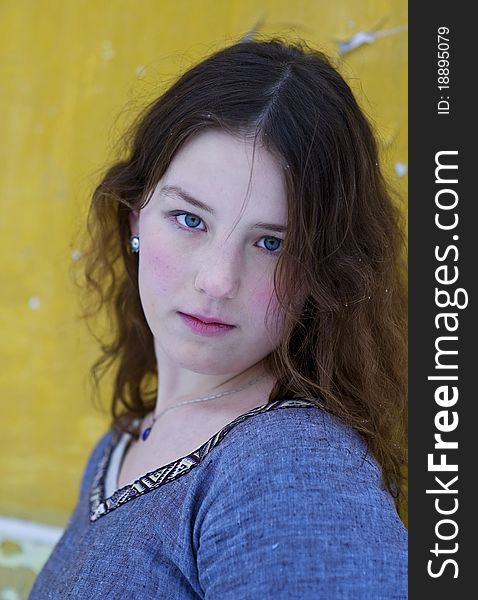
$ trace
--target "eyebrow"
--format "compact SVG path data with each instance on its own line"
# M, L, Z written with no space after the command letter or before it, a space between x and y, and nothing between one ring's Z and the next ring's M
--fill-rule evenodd
M160 189L159 193L166 196L178 198L183 200L189 204L213 215L215 215L215 211L209 206L196 198L178 186L165 185ZM252 226L253 229L265 229L280 233L284 233L287 227L280 224L261 222L259 222Z

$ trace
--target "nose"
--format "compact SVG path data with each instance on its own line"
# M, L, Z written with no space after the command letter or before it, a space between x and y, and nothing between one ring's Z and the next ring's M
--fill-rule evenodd
M214 246L209 253L205 253L201 258L201 262L195 278L195 288L213 299L234 298L237 294L240 286L241 266L241 259L236 250L223 244L222 246Z

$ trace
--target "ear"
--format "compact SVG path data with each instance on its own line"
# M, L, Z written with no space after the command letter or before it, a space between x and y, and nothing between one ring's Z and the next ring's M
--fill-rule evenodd
M139 235L139 211L135 210L131 210L128 216L129 220L130 228L131 235Z

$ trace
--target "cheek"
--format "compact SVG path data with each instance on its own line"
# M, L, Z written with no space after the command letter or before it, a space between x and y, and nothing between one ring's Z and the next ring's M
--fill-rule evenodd
M252 321L257 323L258 322L263 323L264 317L270 301L270 308L269 312L273 315L278 303L277 300L272 282L265 281L255 287L251 294L250 301L250 316Z
M181 266L178 262L178 257L167 247L156 243L153 245L142 247L140 251L140 261L139 268L140 286L146 287L153 290L157 293L162 291L167 292L181 276L182 270Z
M272 282L265 283L257 287L251 295L251 312L250 317L254 330L262 339L266 341L268 350L269 351L279 343L283 333L283 315L277 312L278 302ZM267 321L265 321L266 314L269 304L270 301L269 313ZM263 334L265 327L267 335Z

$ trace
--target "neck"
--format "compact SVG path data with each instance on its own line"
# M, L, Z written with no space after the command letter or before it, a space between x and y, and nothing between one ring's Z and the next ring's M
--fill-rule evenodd
M186 428L189 432L193 430L214 432L244 413L267 403L273 384L272 378L263 373L255 377L250 378L248 382L232 389L228 387L225 391L217 391L206 396L188 399L174 405L169 405L164 409L158 409L156 405L156 410L144 420L140 428L140 435L143 442L154 439L154 435L150 438L151 433L154 428L157 435L166 426L166 431L170 433L179 426L181 430L186 423ZM180 410L180 416L176 415L171 418L171 413ZM154 427L158 421L159 427ZM163 431L161 437L165 436ZM214 406L207 406L214 403Z
M223 415L245 412L251 408L265 404L268 400L273 384L272 377L265 373L256 370L232 377L224 377L217 385L185 394L177 394L173 397L169 396L163 401L165 394L160 382L158 389L158 399L152 415L156 418L161 418L180 412L182 416L213 413Z
M172 414L180 411L185 414L194 414L197 409L202 412L217 411L234 412L236 407L258 406L266 403L273 385L273 378L267 374L262 364L257 364L239 373L228 373L221 375L205 375L183 370L169 370L164 368L159 370L157 398L153 416L157 417L166 411L166 414ZM218 395L226 394L222 397L214 398L181 406L175 410L171 409L182 403Z

